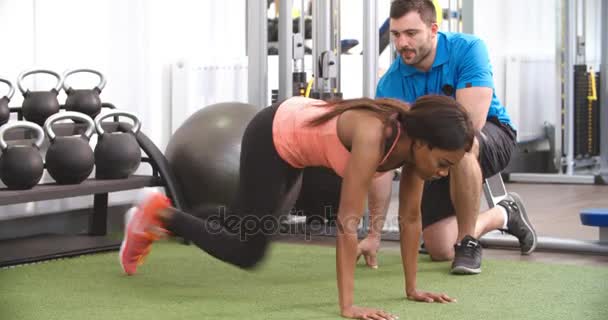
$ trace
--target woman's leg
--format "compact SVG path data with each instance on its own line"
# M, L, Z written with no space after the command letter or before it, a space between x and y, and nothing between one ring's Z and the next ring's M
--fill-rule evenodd
M199 218L169 207L167 199L159 194L150 195L138 206L139 210L129 219L120 255L123 268L127 274L134 274L141 258L149 252L149 246L158 236L153 233L160 227L167 230L175 235L191 241L200 248L216 258L243 268L253 268L264 256L271 235L279 230L279 217L293 208L297 195L301 170L292 167L279 156L274 146L272 134L272 123L277 106L272 106L261 111L252 119L244 133L241 146L239 187L234 204L229 209L210 207L205 208L196 215L206 218Z
M229 208L205 208L199 215L206 218L202 219L176 210L166 221L166 228L173 233L190 241L216 258L243 268L250 268L257 264L264 256L270 237L280 230L279 219L282 214L287 214L296 201L298 181L301 175L301 170L292 167L279 156L274 146L272 134L272 122L276 110L275 106L265 109L256 115L246 129L242 140L239 175L239 187L234 204Z

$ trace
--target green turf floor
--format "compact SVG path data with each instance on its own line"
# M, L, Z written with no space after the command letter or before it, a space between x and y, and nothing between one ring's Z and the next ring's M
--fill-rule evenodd
M275 244L263 265L255 271L243 271L214 260L194 247L168 242L157 243L146 263L135 277L127 277L121 273L116 253L92 255L0 270L0 319L59 319L64 320L123 319L339 319L335 280L335 257L333 248L308 245ZM483 273L476 276L449 276L447 263L431 263L426 255L420 257L418 284L421 289L444 291L458 299L457 303L446 305L411 302L403 298L403 278L399 255L395 253L382 253L379 270L371 270L360 265L356 272L356 300L358 304L383 308L405 319L604 319L608 319L608 267L586 267L484 259Z

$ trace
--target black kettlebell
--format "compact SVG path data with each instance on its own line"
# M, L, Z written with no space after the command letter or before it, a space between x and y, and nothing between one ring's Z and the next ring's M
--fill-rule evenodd
M39 182L42 176L44 168L42 157L39 149L44 140L44 134L42 128L36 124L28 121L14 121L0 127L0 147L2 154L0 157L0 178L5 185L10 189L22 190L31 188ZM21 145L14 144L9 146L4 138L6 131L17 127L22 128L27 128L33 130L38 134L34 144Z
M60 108L57 96L62 85L62 78L58 73L48 70L39 69L39 70L24 71L18 76L17 85L23 95L24 99L22 106L22 114L26 121L27 120L42 126L48 117L58 112ZM55 76L57 79L57 85L49 91L35 91L25 90L22 84L23 80L26 76L39 73L43 73Z
M9 89L8 93L0 99L0 126L8 122L10 117L10 109L8 105L8 104L14 93L14 88L11 82L7 80L0 78L0 82L2 82L8 85Z
M66 111L55 114L49 117L46 121L43 128L46 135L49 139L50 145L46 153L45 162L47 171L58 184L78 184L85 180L92 172L94 165L94 156L93 151L89 144L89 140L95 129L94 121L88 116L82 113L71 111ZM57 136L53 130L52 125L56 122L63 119L80 120L79 123L86 123L88 126L84 133L80 135L66 136Z
M140 131L141 124L138 118L134 115L130 113L122 111L112 111L105 114L95 117L95 125L98 135L98 141L94 151L96 171L96 178L101 179L120 179L127 178L136 171L140 164L141 160L141 154L140 147L135 135ZM104 131L101 124L102 120L109 117L115 117L122 116L127 117L133 120L133 127L127 132L121 132L121 131L109 133Z
M63 76L63 88L67 95L67 98L65 104L65 109L69 111L74 111L83 113L93 118L97 116L101 110L102 106L102 102L99 95L105 86L106 82L105 76L101 72L90 69L76 69L66 71ZM84 73L82 72L92 73L100 77L100 83L92 89L74 89L70 86L67 85L67 77L76 73Z

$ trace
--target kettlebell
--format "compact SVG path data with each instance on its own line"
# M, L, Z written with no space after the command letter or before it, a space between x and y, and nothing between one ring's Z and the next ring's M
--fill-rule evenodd
M10 117L10 109L8 105L8 104L14 93L14 87L10 81L0 78L0 82L2 82L8 85L9 89L8 93L0 99L0 126L8 122Z
M95 129L95 125L92 119L85 114L72 111L67 111L54 114L47 119L43 127L44 131L50 142L45 159L46 169L53 179L59 184L78 184L85 180L92 172L94 165L94 156L93 151L89 144L89 140ZM62 119L80 120L80 123L84 123L88 125L84 133L80 135L64 136L57 136L53 130L52 124Z
M97 116L101 110L102 106L102 102L99 95L105 86L106 82L105 76L101 72L90 69L76 69L66 71L63 76L63 88L67 95L67 98L65 104L65 109L69 111L74 111L83 113L93 118ZM67 85L67 77L76 73L84 73L82 72L91 73L99 76L100 81L98 85L92 89L74 89L70 86Z
M94 151L96 171L96 178L101 179L120 179L127 178L136 171L140 164L141 160L141 154L140 147L135 135L139 132L141 125L140 121L134 114L123 111L112 111L102 115L98 115L95 119L95 125L98 135L98 141ZM108 133L103 130L101 123L104 118L122 116L127 117L133 120L133 127L127 132L116 132Z
M2 154L0 157L0 180L10 189L20 190L29 189L38 184L42 176L44 168L42 157L39 149L44 140L44 134L42 128L38 125L34 123L26 121L14 121L0 127L0 147ZM17 127L30 129L36 132L37 137L33 145L8 145L4 138L6 131Z
M48 70L38 70L24 71L18 76L17 85L23 95L24 99L22 106L22 114L26 121L30 121L42 126L49 116L58 112L60 107L57 97L62 84L62 78L58 73ZM24 78L27 76L40 73L44 73L52 75L57 78L57 85L49 91L35 91L25 90L22 83Z

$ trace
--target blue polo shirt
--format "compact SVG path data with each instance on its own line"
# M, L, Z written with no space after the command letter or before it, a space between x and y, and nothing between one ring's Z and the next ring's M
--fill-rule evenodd
M455 97L456 90L469 87L491 87L494 91L493 75L487 49L483 41L477 37L472 35L459 33L448 33L438 32L438 38L436 55L431 69L426 72L420 71L413 67L405 64L400 57L393 62L389 69L379 81L376 91L376 97L395 98L412 104L418 97L429 94L440 94ZM500 102L493 91L492 98L487 118L495 117L501 122L513 126L504 106Z

